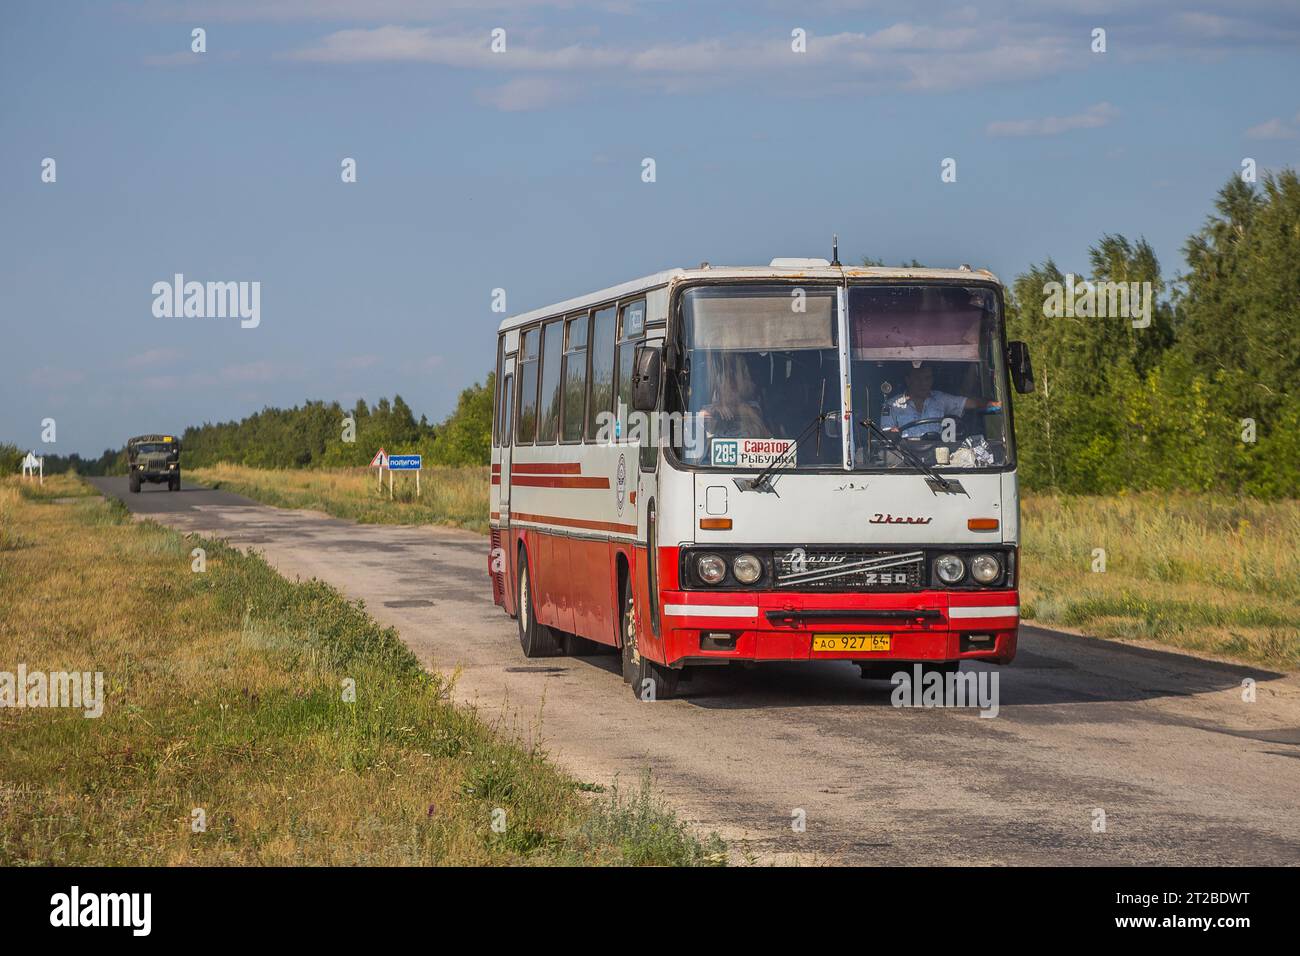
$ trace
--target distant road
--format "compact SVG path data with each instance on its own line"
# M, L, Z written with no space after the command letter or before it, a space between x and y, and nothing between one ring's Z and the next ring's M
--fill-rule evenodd
M846 662L704 670L684 687L685 699L641 704L621 681L617 656L525 660L513 624L491 601L484 537L450 528L359 525L313 512L273 509L232 494L186 486L174 494L157 485L131 496L125 477L93 480L139 515L260 550L283 574L328 581L392 626L428 666L458 672L456 696L528 736L539 728L550 755L582 780L635 786L648 767L659 789L684 815L765 860L891 864L1300 864L1300 680L1263 671L1025 627L1016 663L1000 670L1001 712L982 720L974 710L894 709L889 682L863 682ZM1241 683L1247 676L1257 681L1257 702L1242 702ZM801 810L807 832L795 833L790 823ZM1098 809L1105 812L1105 832L1093 832Z

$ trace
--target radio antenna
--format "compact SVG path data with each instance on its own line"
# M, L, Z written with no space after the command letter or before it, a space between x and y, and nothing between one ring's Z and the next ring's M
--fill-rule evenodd
M831 266L837 267L842 266L838 257L838 238L837 234L833 234L832 247L833 254L832 259Z

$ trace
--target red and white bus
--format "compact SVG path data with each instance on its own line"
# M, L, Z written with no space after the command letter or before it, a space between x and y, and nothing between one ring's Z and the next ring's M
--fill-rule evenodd
M777 259L766 267L709 267L669 270L509 318L499 329L491 475L489 570L495 601L514 617L525 656L621 651L624 676L639 698L672 696L680 677L696 667L737 662L848 660L866 676L887 676L901 664L951 672L965 659L1007 664L1015 656L1018 630L1018 494L1010 390L1031 391L1032 371L1024 344L1005 340L1002 285L986 270L848 268L819 259Z

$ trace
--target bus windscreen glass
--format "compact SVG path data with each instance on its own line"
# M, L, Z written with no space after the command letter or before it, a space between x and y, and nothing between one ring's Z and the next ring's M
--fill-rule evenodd
M848 288L848 354L852 384L855 469L889 470L915 467L908 458L942 469L1000 467L1009 464L1001 319L995 292L984 286L890 283ZM684 361L678 378L681 388L669 394L670 407L697 421L704 438L674 449L684 464L757 469L782 453L823 411L840 412L837 287L720 285L687 289L682 301ZM813 432L781 464L788 468L836 468L843 463L838 413ZM862 422L869 419L886 435L882 438Z

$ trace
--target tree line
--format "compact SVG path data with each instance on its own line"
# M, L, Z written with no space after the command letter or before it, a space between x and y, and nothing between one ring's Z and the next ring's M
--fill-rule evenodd
M183 460L186 466L199 467L225 462L264 468L344 467L367 465L381 446L390 454L422 454L427 464L444 465L486 464L489 460L494 373L489 373L484 384L475 384L461 391L455 411L440 425L431 425L423 414L417 421L407 402L398 394L390 401L383 397L371 406L362 398L347 410L337 402L311 401L289 409L267 408L239 421L191 426L182 434Z
M1294 170L1285 170L1252 185L1234 176L1217 194L1213 213L1183 247L1188 271L1166 284L1154 252L1145 240L1107 234L1089 249L1086 278L1092 283L1150 283L1154 294L1151 313L1139 319L1060 314L1060 308L1044 308L1054 283L1067 284L1067 274L1050 258L1015 279L1008 296L1008 336L1029 342L1037 381L1036 393L1017 397L1014 405L1021 478L1026 487L1084 493L1111 493L1123 490L1212 491L1267 497L1296 497L1300 492L1300 185Z

